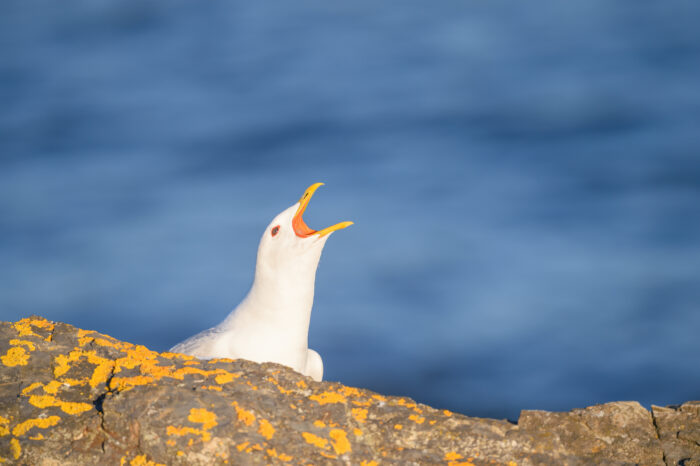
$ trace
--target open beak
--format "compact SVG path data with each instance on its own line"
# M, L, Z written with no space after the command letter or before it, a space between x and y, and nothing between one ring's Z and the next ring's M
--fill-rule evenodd
M308 187L299 201L299 206L292 220L293 229L298 237L305 238L314 235L318 235L320 238L331 233L331 232L345 228L353 224L353 222L349 221L341 222L339 223L318 231L312 229L306 225L303 219L303 214L312 196L317 189L325 183L316 183Z

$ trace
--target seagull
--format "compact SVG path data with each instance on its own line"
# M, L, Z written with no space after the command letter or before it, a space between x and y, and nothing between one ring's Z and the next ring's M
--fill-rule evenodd
M312 229L303 221L303 215L313 194L324 183L315 183L306 190L299 201L276 216L266 228L259 243L254 281L247 295L222 322L187 339L171 348L171 352L188 354L201 359L224 358L241 358L257 362L273 362L283 364L317 381L322 381L323 365L321 356L315 351L308 348L308 332L313 301L316 270L325 244L331 233L352 225L350 221L341 222L318 231Z

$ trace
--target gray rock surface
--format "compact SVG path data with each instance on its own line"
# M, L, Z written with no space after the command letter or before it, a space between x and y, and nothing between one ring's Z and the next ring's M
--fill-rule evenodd
M473 418L419 404L407 398L387 396L331 382L316 382L280 365L228 360L202 361L175 353L159 353L94 332L35 317L0 324L0 458L12 464L63 465L106 464L154 465L265 464L330 464L377 465L381 464L510 465L561 464L700 464L700 402L689 402L679 407L653 408L652 414L634 401L610 403L564 413L524 410L517 425L501 420Z

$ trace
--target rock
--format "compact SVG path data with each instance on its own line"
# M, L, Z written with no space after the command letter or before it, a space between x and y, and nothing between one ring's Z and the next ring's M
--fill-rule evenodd
M696 466L700 465L700 401L686 402L679 406L665 407L652 406L652 411L664 452L666 464L673 465Z
M653 415L635 402L610 403L565 413L524 410L517 425L501 420L473 418L419 404L407 398L387 396L331 382L315 382L283 366L238 360L201 361L181 354L159 353L94 332L35 317L0 324L0 457L13 464L60 465L108 464L154 465L265 464L442 464L446 466L492 464L524 465L547 464L664 464L698 464L699 403L688 403L676 408L654 408Z

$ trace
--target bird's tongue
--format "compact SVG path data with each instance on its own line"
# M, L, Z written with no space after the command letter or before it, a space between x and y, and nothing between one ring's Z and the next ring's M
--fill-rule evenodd
M303 220L303 215L310 200L314 193L324 183L315 183L306 190L299 201L299 206L292 220L292 225L296 235L299 237L304 238L317 234L321 237L326 235L334 231L344 228L353 224L353 222L341 222L319 231L311 229Z

